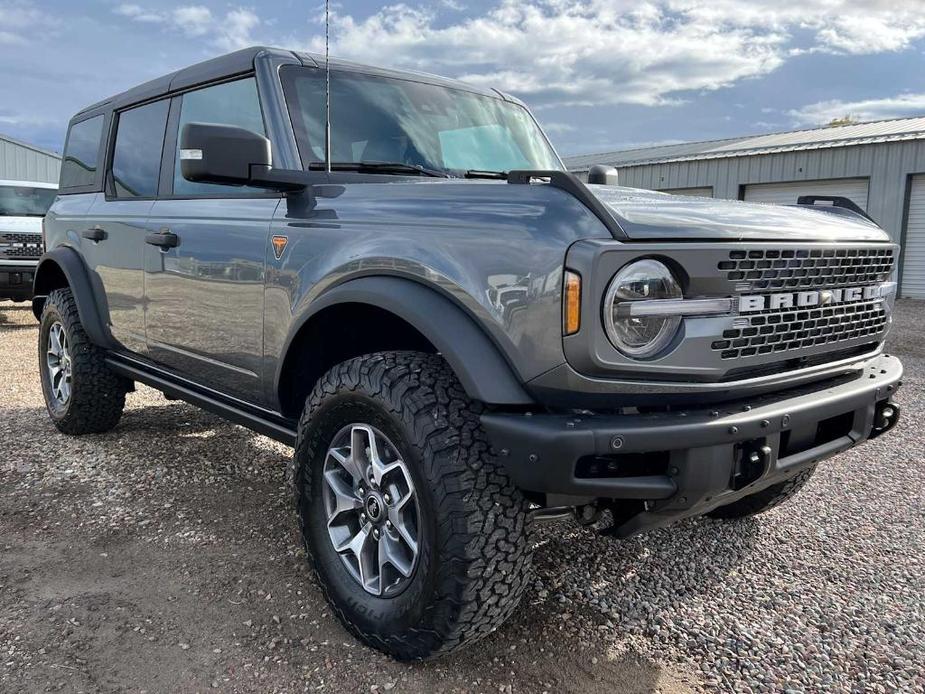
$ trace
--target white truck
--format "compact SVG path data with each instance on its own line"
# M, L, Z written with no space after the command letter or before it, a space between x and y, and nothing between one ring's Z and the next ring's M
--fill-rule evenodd
M0 300L9 299L16 301L24 301L32 297L32 287L36 266L43 252L42 221L57 193L57 184L52 183L6 180L0 180Z

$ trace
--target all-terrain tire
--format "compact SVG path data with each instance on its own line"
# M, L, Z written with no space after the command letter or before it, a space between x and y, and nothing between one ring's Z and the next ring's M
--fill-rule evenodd
M316 384L303 409L290 476L302 537L317 580L337 616L351 633L367 644L404 661L440 656L486 636L504 622L514 611L529 580L532 557L528 504L495 458L479 422L480 405L471 401L441 356L412 352L383 352L352 359L335 366ZM388 437L409 469L420 501L419 552L416 566L404 590L391 598L368 594L345 567L328 534L322 494L322 467L335 433L356 422L368 424Z
M762 490L725 506L719 507L707 513L710 518L729 520L739 519L763 513L786 501L796 494L809 480L815 471L816 466L811 466L785 481Z
M39 371L47 410L55 426L64 434L77 435L106 432L116 426L123 412L126 394L131 386L131 381L112 372L105 363L103 350L90 341L81 324L75 299L69 288L53 290L47 297L41 314L38 347ZM55 324L60 324L66 337L70 361L70 394L66 402L61 402L53 395L50 370L47 363L50 331Z

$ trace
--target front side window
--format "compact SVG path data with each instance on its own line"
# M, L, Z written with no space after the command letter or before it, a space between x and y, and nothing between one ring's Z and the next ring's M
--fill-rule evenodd
M561 163L528 111L519 105L508 101L463 90L401 79L336 71L331 73L331 163L389 162L442 171L449 175L462 175L469 171L507 172L513 169L562 169ZM287 100L302 158L308 168L324 159L325 87L324 71L312 68L285 68L283 74Z
M116 198L155 197L158 189L158 180L169 105L169 100L162 100L126 111L119 114L112 164L112 188Z
M178 133L182 134L184 124L195 122L237 126L265 136L265 129L255 79L247 78L214 86L187 93L182 96ZM174 195L219 195L224 194L239 195L245 193L263 193L267 191L244 186L231 186L187 181L181 174L179 154L180 137L178 135L173 188Z
M41 188L29 186L20 186L0 185L0 217L9 216L25 216L44 217L56 196L57 190L49 188Z
M103 115L99 115L72 125L67 136L60 177L60 188L77 188L87 186L92 186L95 180L104 119Z

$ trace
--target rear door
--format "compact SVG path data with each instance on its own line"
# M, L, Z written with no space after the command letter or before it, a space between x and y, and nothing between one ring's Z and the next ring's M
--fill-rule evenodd
M147 343L151 357L159 363L198 382L253 400L256 393L262 393L264 283L269 227L281 197L258 189L188 182L181 176L178 157L178 135L185 123L202 122L233 125L264 134L265 130L254 77L248 77L187 92L174 100L168 133L170 175L151 211L150 225L153 231L171 235L177 245L147 245L145 253Z
M162 99L148 104L131 108L114 114L113 136L104 183L104 193L98 195L90 208L84 228L79 231L82 254L101 284L113 337L129 350L140 353L146 352L143 262L148 219L158 188L162 150L170 101Z

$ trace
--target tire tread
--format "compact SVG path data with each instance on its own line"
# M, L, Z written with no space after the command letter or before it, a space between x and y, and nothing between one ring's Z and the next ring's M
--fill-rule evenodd
M290 475L297 509L301 509L310 491L305 482L310 472L298 463L314 445L303 436L313 415L330 396L350 390L375 399L403 424L432 489L437 511L439 547L435 548L440 563L436 593L431 604L426 606L419 628L385 636L360 629L333 597L313 562L317 580L339 619L362 641L402 659L422 659L443 655L486 636L511 616L528 584L532 558L528 504L494 456L479 420L480 405L471 401L444 360L439 355L411 352L383 352L352 359L335 366L322 377L307 399L299 425L299 437ZM312 558L312 549L306 540L306 550ZM302 526L303 541L309 536Z
M51 312L57 314L67 334L71 354L72 376L72 387L71 398L63 415L55 412L48 403L51 393L45 393L47 409L56 427L65 434L80 435L107 432L116 426L124 410L125 396L131 384L128 380L112 372L105 363L105 352L91 342L83 328L74 296L69 287L51 291L44 305L41 320L41 329L46 331ZM39 345L39 368L44 369L41 339Z

